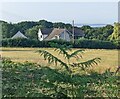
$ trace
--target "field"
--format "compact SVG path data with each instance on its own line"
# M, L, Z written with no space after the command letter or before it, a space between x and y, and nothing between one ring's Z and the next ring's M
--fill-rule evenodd
M50 65L46 63L48 62L44 60L42 56L41 56L37 53L35 52L40 49L46 50L59 57L62 59L63 59L62 56L58 56L58 54L51 48L4 48L3 46L2 51L2 57L9 58L13 61L16 62L23 62L27 61L37 63L43 65ZM82 57L81 61L84 61L97 57L101 58L101 62L97 65L93 66L93 70L98 72L100 73L104 71L109 68L112 70L110 71L115 71L118 65L118 50L112 50L96 49L85 49L84 53L82 54L83 58ZM75 50L77 49L72 49ZM70 60L73 61L75 60Z

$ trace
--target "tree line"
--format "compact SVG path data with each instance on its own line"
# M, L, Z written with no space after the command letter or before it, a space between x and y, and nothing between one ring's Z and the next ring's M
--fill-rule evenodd
M15 34L16 34L17 31L20 31L28 37L33 39L37 39L37 35L39 27L40 29L49 28L62 28L71 29L72 27L72 25L70 24L66 24L61 22L57 22L55 23L49 22L45 20L41 20L37 22L31 21L27 21L16 23L9 23L4 21L0 21L0 23L2 26L2 34L3 38L10 38ZM94 28L88 25L85 25L81 27L77 27L75 28L79 28L83 30L85 34L85 37L83 38L90 39L100 40L109 41L116 41L114 42L118 41L120 34L119 32L118 34L120 27L120 23L114 23L114 26L111 25L107 25L103 27L94 27Z

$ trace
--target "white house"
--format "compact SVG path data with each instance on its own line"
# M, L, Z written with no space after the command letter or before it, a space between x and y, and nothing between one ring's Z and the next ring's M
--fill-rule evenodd
M10 39L22 38L28 38L26 36L19 31Z
M71 35L70 37L71 33L65 29L54 28L53 31L44 39L47 40L60 39L67 40L65 41L70 41L71 39Z
M39 28L38 34L38 38L40 41L45 40L61 39L68 41L70 41L72 38L72 29L69 30L65 29L55 28L53 29L42 29L40 30ZM77 39L81 37L84 37L84 32L78 28L75 28L74 31L74 38Z
M47 28L43 29L39 29L38 34L38 40L40 41L45 40L46 37L51 33L53 29L50 29Z
M43 35L40 29L39 28L38 35L38 40L41 41L43 40Z

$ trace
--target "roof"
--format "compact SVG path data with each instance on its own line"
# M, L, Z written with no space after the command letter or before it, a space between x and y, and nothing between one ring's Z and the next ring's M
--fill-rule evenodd
M28 38L24 35L23 35L19 30L12 38L12 39L19 38Z
M54 28L52 32L46 37L46 40L52 39L55 35L59 35L61 33L65 31L65 29Z
M41 29L41 31L43 35L47 35L51 33L53 30L52 28L43 28L45 29Z
M84 36L84 32L80 29L78 28L74 28L74 36ZM73 30L71 29L67 30L72 33L73 33Z

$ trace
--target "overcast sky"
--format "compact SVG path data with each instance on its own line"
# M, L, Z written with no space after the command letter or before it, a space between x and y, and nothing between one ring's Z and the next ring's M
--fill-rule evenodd
M16 23L14 22L29 21L37 21L43 19L54 22L60 22L71 23L73 19L74 21L75 19L76 24L81 24L85 23L90 24L103 24L101 23L108 24L112 24L118 20L118 3L116 2L4 2L3 4L2 2L2 7L1 11L0 20L3 20L9 22Z

